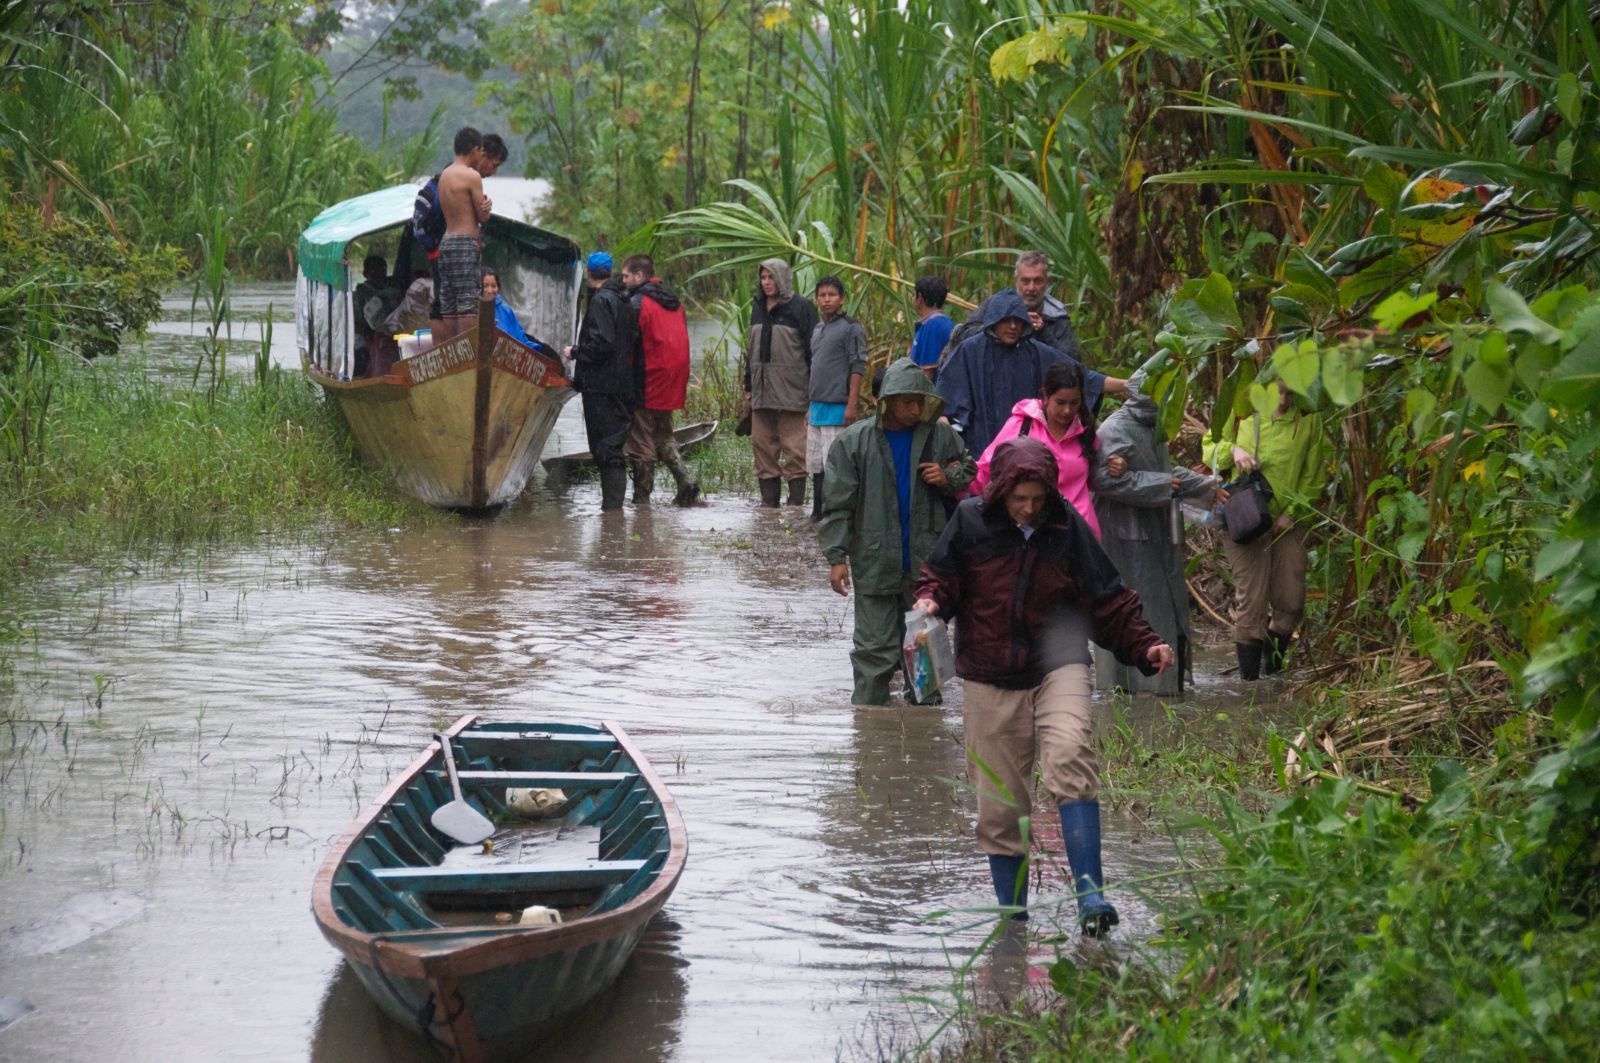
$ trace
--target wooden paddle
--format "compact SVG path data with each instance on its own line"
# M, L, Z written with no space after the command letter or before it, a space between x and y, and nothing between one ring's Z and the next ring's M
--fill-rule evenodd
M463 798L449 738L443 732L435 732L434 736L440 743L454 798L434 811L431 818L432 825L443 834L461 843L471 845L478 844L491 837L495 831L495 826L489 819L466 802Z

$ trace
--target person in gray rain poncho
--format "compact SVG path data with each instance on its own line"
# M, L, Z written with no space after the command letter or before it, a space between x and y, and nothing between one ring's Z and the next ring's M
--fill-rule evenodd
M1148 360L1128 381L1126 402L1098 426L1099 451L1094 481L1095 508L1102 530L1102 545L1126 583L1138 594L1146 620L1166 644L1175 647L1181 667L1148 676L1106 654L1096 654L1096 686L1100 689L1120 688L1129 692L1169 696L1181 693L1184 671L1190 664L1189 600L1184 578L1185 555L1182 543L1172 543L1171 508L1175 497L1193 498L1209 504L1217 491L1217 481L1171 463L1158 421L1157 405L1147 390L1166 358L1162 354Z

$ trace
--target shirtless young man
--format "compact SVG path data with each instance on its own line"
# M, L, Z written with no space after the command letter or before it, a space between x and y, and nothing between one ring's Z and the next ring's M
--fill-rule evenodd
M438 265L438 303L444 327L436 342L458 335L471 327L477 315L482 278L481 259L481 226L490 216L491 202L485 194L479 164L483 151L483 138L476 129L465 127L457 132L454 141L455 160L439 177L439 197L446 223L446 231L440 242Z

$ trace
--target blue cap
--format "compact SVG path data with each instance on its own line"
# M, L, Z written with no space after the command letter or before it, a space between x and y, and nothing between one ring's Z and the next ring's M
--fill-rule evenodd
M613 260L611 255L604 251L595 251L588 256L586 262L587 269L593 272L610 272L613 267Z

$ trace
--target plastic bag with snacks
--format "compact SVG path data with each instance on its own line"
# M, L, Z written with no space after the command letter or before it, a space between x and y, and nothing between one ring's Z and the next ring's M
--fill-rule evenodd
M918 703L925 703L937 693L945 682L954 676L954 658L947 627L943 621L918 610L913 610L905 614L906 635L902 646L908 694Z

